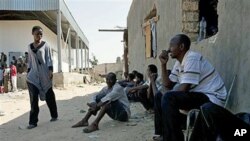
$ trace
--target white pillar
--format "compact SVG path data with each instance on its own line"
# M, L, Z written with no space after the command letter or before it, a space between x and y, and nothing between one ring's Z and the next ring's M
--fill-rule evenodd
M84 49L85 56L84 54L85 58L85 73L87 71L86 67L87 69L87 46L85 44Z
M57 11L57 43L58 57L58 72L62 72L62 64L61 49L62 44L61 41L61 33L62 35L61 26L61 15L60 4L60 0L59 3L59 9Z
M68 43L68 54L69 52L68 59L69 67L69 71L70 73L72 69L71 58L71 32L69 29Z
M87 57L87 66L89 72L89 50L88 48Z
M83 45L82 41L80 41L81 55L81 73L83 73Z
M79 72L79 39L78 41L79 38L77 34L76 35L75 43L76 45L76 72Z

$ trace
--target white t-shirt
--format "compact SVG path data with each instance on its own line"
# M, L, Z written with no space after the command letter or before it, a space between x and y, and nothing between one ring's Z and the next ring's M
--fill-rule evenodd
M176 61L176 62L171 73L169 77L171 81L176 82L179 84L188 83L188 84L192 84L190 91L193 92L200 92L206 94L213 103L223 106L224 105L227 93L223 80L213 66L200 54L196 52L191 51L187 51L183 59L181 65L179 61Z
M162 80L161 76L158 75L155 81L156 87L158 91L161 91L162 89ZM151 86L150 85L150 80L148 77L148 79L143 85Z

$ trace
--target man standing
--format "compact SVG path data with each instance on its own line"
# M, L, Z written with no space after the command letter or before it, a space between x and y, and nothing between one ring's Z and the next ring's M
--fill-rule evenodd
M106 80L107 86L105 87L92 98L91 102L86 104L90 107L87 113L83 119L71 127L73 128L86 126L88 127L83 130L85 133L89 133L95 131L99 129L98 126L100 121L106 113L113 119L116 120L124 122L128 121L130 114L130 104L122 86L119 85L116 81L116 75L113 73L108 73L107 77L106 75ZM92 115L96 115L99 110L100 110L96 119L89 125L88 121L89 119Z
M43 29L39 26L34 26L32 29L32 33L34 40L28 47L28 54L29 56L28 63L27 84L29 92L30 98L31 112L30 110L29 125L26 127L29 129L35 128L37 126L39 110L38 101L40 96L40 100L45 100L47 104L50 111L51 117L51 122L56 121L58 117L57 108L55 97L55 95L52 87L53 71L53 64L52 59L51 50L48 44L44 41L42 41L43 31Z
M187 110L198 108L203 104L210 101L218 105L223 105L227 94L225 86L223 81L213 66L200 54L189 50L191 43L189 37L183 34L179 34L171 39L170 44L168 51L164 51L160 54L159 58L161 62L162 72L162 76L163 84L169 91L164 94L158 93L156 94L155 99L157 102L156 109L161 112L156 112L157 115L162 123L161 133L163 134L163 141L183 141L184 139L181 127L182 120L181 115L179 111L180 109ZM176 59L176 62L169 77L167 71L167 65L169 58L168 54L174 59Z
M10 71L11 85L11 91L14 92L17 90L17 71L16 67L12 61L10 67Z

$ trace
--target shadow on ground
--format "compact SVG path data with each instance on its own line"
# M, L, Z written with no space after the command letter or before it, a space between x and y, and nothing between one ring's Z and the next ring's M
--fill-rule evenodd
M79 140L88 141L144 141L149 138L153 135L153 115L146 115L145 111L139 103L135 103L131 104L132 117L129 122L121 122L115 121L111 119L106 115L99 125L100 130L89 134L83 133L82 130L84 128L71 128L71 126L77 122L86 114L87 108L86 101L88 101L93 93L86 96L78 96L71 99L65 100L57 100L58 111L59 115L59 120L55 122L49 122L50 118L49 111L46 104L41 106L40 105L40 109L38 127L31 130L26 129L27 123L28 125L29 111L20 116L0 126L0 141L34 141L32 140L40 141L77 141ZM92 117L90 121L91 121L96 117Z

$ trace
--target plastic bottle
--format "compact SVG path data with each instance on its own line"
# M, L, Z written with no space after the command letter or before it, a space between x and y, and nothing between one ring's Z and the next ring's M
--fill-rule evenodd
M199 31L198 42L206 38L206 28L207 24L205 19L203 16L202 18L199 25Z

